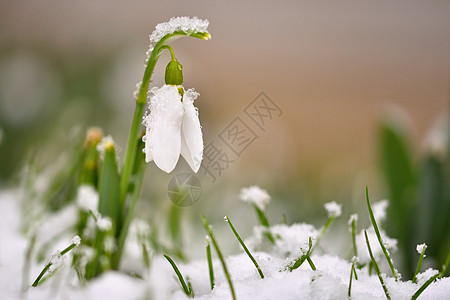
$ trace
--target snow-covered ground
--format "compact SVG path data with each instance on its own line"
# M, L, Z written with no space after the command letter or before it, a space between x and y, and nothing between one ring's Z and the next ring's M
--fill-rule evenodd
M142 275L144 279L138 279L121 272L108 272L81 286L74 271L70 267L70 254L65 260L65 266L57 271L54 276L35 289L29 286L43 268L43 263L36 264L33 253L29 268L26 267L26 259L30 238L23 235L20 230L21 216L18 191L0 191L0 211L2 215L0 219L0 299L187 299L173 270L161 254L154 254L150 270L145 270L140 257L133 257L133 251L129 251L125 261L129 268L134 269ZM265 238L262 228L255 227L253 234L245 240L264 273L265 278L261 279L254 265L244 252L226 257L226 262L229 269L236 293L237 299L348 299L348 288L350 276L351 262L343 258L316 251L311 257L317 269L313 271L307 263L291 272L285 267L302 252L299 248L306 248L309 236L317 236L319 230L308 224L294 224L292 225L276 225L271 228L273 235L277 237L277 245L271 245ZM216 286L211 292L206 258L184 264L177 262L184 277L190 280L196 299L231 299L229 287L219 260L213 260ZM367 267L357 270L358 280L352 280L351 299L382 299L386 298L378 278L375 274L369 275ZM419 274L417 284L410 281L396 281L391 277L385 277L386 285L392 299L410 299L423 283L435 273L431 269ZM450 299L450 277L445 277L431 284L418 299ZM67 245L71 238L69 233L59 237L61 243L56 243L53 250L61 249ZM380 249L373 234L369 234L375 256L380 254ZM362 260L367 259L366 251L364 242L358 242L358 250ZM69 208L61 213L63 219L70 223L72 213ZM52 233L59 226L56 217L52 226ZM46 233L41 231L38 237L42 236ZM390 240L390 244L395 245L394 240ZM362 240L363 236L359 235L358 239ZM42 224L48 229L48 225Z

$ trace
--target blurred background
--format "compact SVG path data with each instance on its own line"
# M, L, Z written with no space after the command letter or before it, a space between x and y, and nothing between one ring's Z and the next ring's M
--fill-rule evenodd
M210 20L211 41L181 39L172 44L178 59L184 66L184 88L194 87L202 96L197 100L205 141L217 141L235 162L214 181L200 173L203 190L202 198L193 209L220 216L233 211L237 220L251 213L251 208L236 209L240 187L257 184L273 195L273 208L269 214L275 223L285 215L289 223L302 220L320 224L326 217L320 205L333 199L344 204L344 217L364 207L364 187L369 184L374 201L391 196L389 185L384 182L380 158L380 127L386 119L399 123L413 164L420 164L429 132L449 111L450 81L450 1L380 1L372 2L350 1L205 1L47 1L7 1L0 2L0 182L6 186L16 181L22 167L32 157L44 167L50 166L92 125L101 127L116 140L123 155L134 108L133 90L143 74L145 53L149 43L148 36L158 23L179 15L196 16ZM258 137L239 155L233 154L220 139L220 133L237 117L241 117ZM262 91L282 110L262 130L250 121L244 110ZM164 207L170 206L165 189L174 174L164 174L152 164L148 167L144 195ZM163 70L170 56L163 54L153 76L154 86L163 84ZM175 173L189 170L181 158ZM251 229L243 227L244 236Z

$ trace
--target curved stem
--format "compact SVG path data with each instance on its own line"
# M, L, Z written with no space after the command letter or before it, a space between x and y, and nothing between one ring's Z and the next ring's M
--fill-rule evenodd
M173 49L168 45L163 45L161 48L162 50L165 49L169 50L171 55L171 59L172 61L176 61L176 59Z

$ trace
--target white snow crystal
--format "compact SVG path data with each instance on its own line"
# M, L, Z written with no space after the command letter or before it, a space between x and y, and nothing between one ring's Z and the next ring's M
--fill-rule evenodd
M374 216L378 223L379 222L383 221L386 219L387 213L386 215L386 210L389 205L389 204L388 200L384 199L377 202L372 205L372 208Z
M158 41L165 36L173 33L177 31L182 31L188 34L188 35L200 32L208 32L207 29L209 25L209 20L202 20L196 17L191 18L186 16L182 17L173 17L167 22L157 24L155 29L149 37L150 41L149 49L147 53L147 57L150 57L151 52Z
M77 247L79 246L81 242L81 238L77 235L76 235L72 238L71 243L76 245Z
M439 273L439 271L435 269L429 268L424 272L420 273L417 276L417 281L418 285L422 285L424 283L433 276L434 276Z
M427 246L424 242L423 244L418 244L416 248L417 252L420 254L424 251L426 250ZM424 256L425 258L425 255Z
M150 229L150 225L145 220L141 219L136 219L132 221L131 228L130 230L138 236L141 237L149 237L150 235L151 230Z
M270 201L270 197L266 190L262 189L255 185L254 186L246 187L247 188L242 188L239 195L240 200L253 204L255 204L259 209L264 210Z
M133 93L134 98L137 99L142 85L142 81L140 81L136 84L136 88L134 92Z
M116 152L119 152L119 150L115 142L112 137L113 136L108 135L108 136L102 138L101 142L97 145L97 150L99 153L102 160L104 157L105 150L106 148L111 146L111 145L116 148Z
M87 212L91 211L93 212L97 211L99 198L97 191L92 186L88 185L81 185L78 189L76 201L78 207L83 210Z
M48 269L48 271L50 274L54 272L55 270L64 265L64 263L65 257L61 255L61 251L60 250L56 250L54 254L49 258L46 259L45 264L46 265L50 263L51 263L51 265Z
M338 204L334 201L323 204L325 209L326 209L329 218L335 217L339 217L341 214L341 209L342 205L340 204Z
M347 224L350 226L352 225L353 221L355 221L355 224L357 222L358 218L358 214L352 214L349 219Z
M97 224L98 228L102 231L109 231L112 227L112 222L110 218L106 216L107 217L102 217L100 216L97 220Z

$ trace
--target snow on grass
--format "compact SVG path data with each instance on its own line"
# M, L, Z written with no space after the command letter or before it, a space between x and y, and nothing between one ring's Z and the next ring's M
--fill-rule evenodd
M76 202L78 207L83 210L87 212L92 211L92 212L96 212L98 207L99 197L99 196L97 192L93 186L89 185L81 185L78 189L77 193Z
M267 191L255 185L253 186L252 186L241 189L239 196L239 199L245 202L253 204L257 206L260 210L264 211L266 206L269 204L271 198Z
M334 201L323 204L326 210L329 218L339 217L341 215L341 211L342 205L340 204L338 204Z
M318 270L312 271L308 264L304 264L291 272L284 270L290 255L297 255L302 247L307 247L308 237L315 237L320 233L314 226L307 224L295 224L291 225L273 225L271 230L276 239L275 245L268 242L264 235L264 229L261 225L254 229L252 236L247 238L247 243L266 278L261 279L253 264L245 253L225 257L233 281L238 299L347 299L347 292L351 261L317 251L311 256ZM53 277L36 288L28 288L25 293L27 299L94 299L187 299L171 267L159 253L152 259L150 271L141 273L144 279L134 278L122 272L108 272L81 286L68 262L55 273ZM28 240L20 231L20 208L17 199L18 193L0 192L0 208L4 216L0 220L0 299L20 299L24 261ZM213 257L216 286L211 292L206 258L192 261L188 263L177 262L183 276L191 281L196 299L205 300L230 299L230 291L219 261ZM358 280L352 280L352 299L386 299L376 275L369 275L366 267L362 269L356 269ZM410 281L396 281L391 277L383 276L392 299L410 299L423 283L436 274L437 270L429 269L417 275L418 283L414 284ZM450 294L450 277L435 280L421 295L419 299L447 299ZM142 261L137 252L125 260L129 272L142 270L136 269ZM376 254L382 256L381 250L377 248L376 235L369 229L369 235ZM34 277L42 268L42 263L33 262L29 277ZM148 228L137 221L134 226L138 235L146 234ZM382 233L383 239L393 246L396 242ZM363 259L367 249L362 245L358 252ZM77 251L83 252L86 247L81 244ZM81 241L74 237L72 243L77 244ZM70 262L70 255L65 261ZM56 245L50 252L56 250Z

